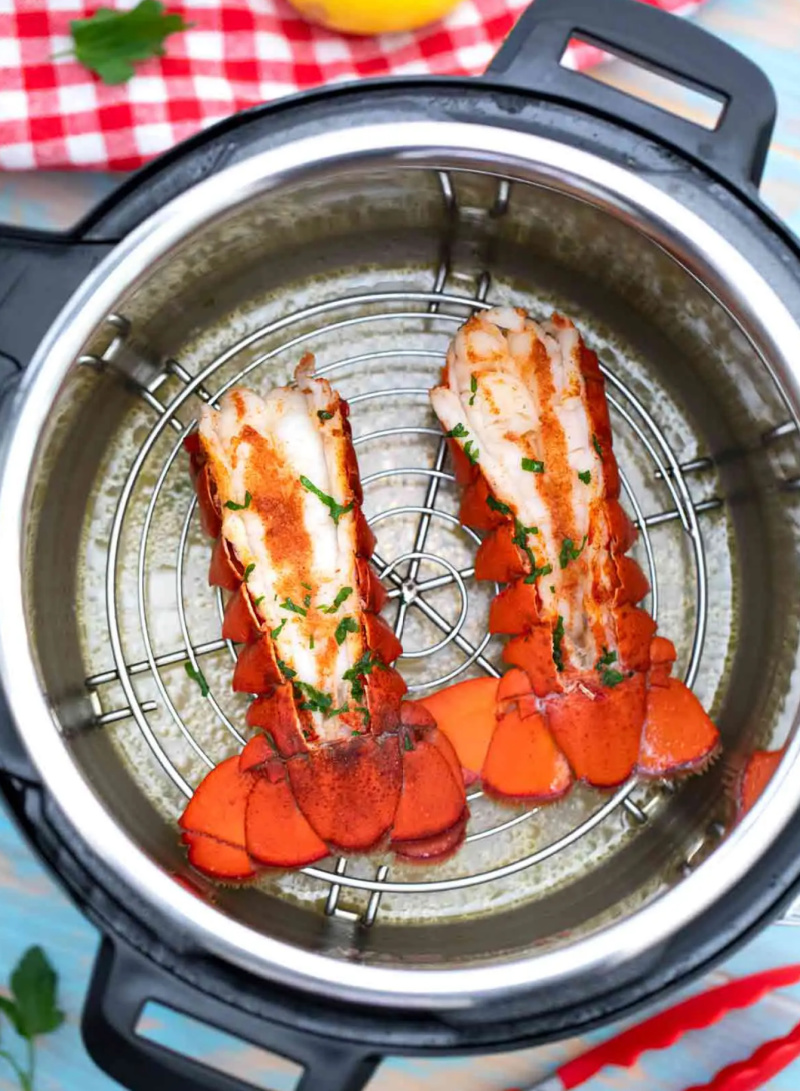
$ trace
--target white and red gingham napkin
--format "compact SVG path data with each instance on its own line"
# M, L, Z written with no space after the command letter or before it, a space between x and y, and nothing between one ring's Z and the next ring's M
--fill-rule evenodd
M192 28L166 39L166 56L137 65L135 75L126 85L106 86L71 57L53 57L70 49L69 23L92 15L98 7L131 8L137 0L0 0L0 168L8 170L45 169L133 169L190 135L239 110L320 84L381 76L431 74L474 75L482 72L530 0L464 0L445 20L415 32L366 38L342 36L308 24L283 0L166 0L166 10L181 14ZM580 69L597 62L601 56L596 48L581 44L570 59ZM641 0L683 15L703 0Z

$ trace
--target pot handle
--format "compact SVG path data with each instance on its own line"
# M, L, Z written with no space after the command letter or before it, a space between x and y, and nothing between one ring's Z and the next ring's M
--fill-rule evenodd
M777 110L774 88L762 70L738 51L695 24L659 10L640 0L536 0L527 8L486 72L489 79L528 91L541 93L597 113L602 113L673 146L740 189L750 189L760 184ZM571 38L577 36L723 102L723 111L715 130L710 130L561 65L560 60Z
M368 1050L339 1039L333 1040L298 1030L296 1025L274 1023L230 1005L194 987L140 956L127 944L104 937L97 956L82 1017L82 1037L85 1045L96 1065L131 1091L252 1091L254 1086L138 1035L135 1029L146 1002L153 1001L289 1059L305 1069L295 1091L363 1091L381 1058Z

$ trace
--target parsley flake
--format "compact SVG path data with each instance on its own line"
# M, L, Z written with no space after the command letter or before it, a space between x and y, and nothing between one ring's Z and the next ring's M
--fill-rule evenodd
M258 597L253 600L253 605L254 607L258 607L263 600L265 596L262 593L262 595Z
M199 668L194 667L188 660L184 665L187 676L192 680L197 683L200 689L201 695L204 698L208 697L210 689L203 673Z
M250 576L256 567L255 563L250 563L245 569L243 575L244 582L248 582Z
M353 588L348 586L341 588L337 594L332 604L328 606L321 606L320 611L327 614L335 613L346 599L352 594Z
M306 490L312 493L320 499L320 501L328 507L331 517L337 526L341 516L348 513L353 510L354 504L352 500L346 505L340 505L334 498L323 492L306 477L301 474L300 482Z
M309 643L309 648L310 650L314 650L315 646L315 642L313 634L310 636Z
M238 504L231 500L227 501L224 506L227 509L234 511L246 510L250 507L251 501L251 495L249 491L245 491L245 502L242 504Z
M553 632L553 659L558 672L563 672L564 668L563 649L562 645L564 637L564 621L562 615L558 615L558 620Z
M523 470L534 473L543 473L545 468L543 461L529 458L522 458L521 462L521 466Z
M591 471L587 470L582 472L578 472L578 478L585 484L590 484L591 480Z
M553 570L551 564L546 564L539 567L534 567L533 571L527 576L525 578L524 582L527 584L533 584L541 576L549 575Z
M279 625L271 630L271 636L273 640L277 640L286 624L288 619L284 618L281 621Z
M470 435L469 433L462 423L458 422L454 428L446 432L445 434L447 438L464 438Z
M283 602L279 604L279 608L291 611L302 616L307 616L307 610L293 602L293 600L288 595Z
M471 396L468 402L469 406L473 406L478 387L477 377L473 374L470 380L470 384Z
M415 747L410 735L407 732L404 736L404 749L407 751L414 751Z
M375 669L388 669L374 652L368 649L351 667L343 673L343 679L350 682L353 699L359 701L363 699L365 691L361 676L367 676Z
M496 500L492 494L488 494L486 500L487 506L492 510L500 514L507 515L512 515L512 509L506 504L500 501Z
M332 419L334 415L332 412L325 410L320 410L316 412L319 420L323 422Z
M340 621L335 631L335 637L337 645L341 646L345 641L349 632L359 632L359 627L358 623L352 616L347 616Z
M332 708L333 698L310 684L302 682L294 682L293 686L297 694L306 698L299 706L301 710L320 712L325 720L332 717L349 711L348 706L344 705L340 708Z
M297 672L291 668L281 659L277 657L277 663L284 677L290 680L296 676Z
M587 540L586 534L581 543L580 547L576 548L571 538L564 538L559 556L559 563L562 570L566 568L570 562L578 559L586 544Z
M310 607L311 603L311 597L310 593L304 596L303 603L306 608Z
M477 465L480 451L474 447L472 440L468 440L464 446L464 453L472 465Z
M600 443L595 434L592 434L592 440L593 446L601 461L604 461L603 451Z
M624 680L624 675L616 669L605 669L601 675L601 681L603 685L609 688L613 688Z

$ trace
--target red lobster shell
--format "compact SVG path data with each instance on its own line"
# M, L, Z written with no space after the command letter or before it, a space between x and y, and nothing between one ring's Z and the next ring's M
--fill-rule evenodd
M595 354L587 349L573 323L558 314L540 325L519 309L499 308L474 316L460 329L451 345L440 385L431 392L432 405L449 437L457 478L464 488L460 512L462 522L487 533L476 555L475 578L507 583L490 610L490 631L510 636L503 655L510 669L500 681L490 678L460 682L423 701L454 746L467 773L481 777L485 791L501 799L548 801L565 794L575 778L602 789L620 785L634 773L655 778L704 768L719 746L717 730L690 689L670 675L677 653L639 604L650 588L642 570L627 554L637 534L619 501L620 485L602 373Z
M403 701L406 685L391 664L403 649L379 613L387 595L369 563L375 540L361 510L362 495L346 405L324 380L313 377L313 357L304 357L290 386L274 390L264 399L240 387L224 395L219 410L205 409L198 431L186 440L203 529L215 540L208 582L231 593L224 613L223 636L241 645L232 682L233 690L255 695L246 719L254 734L241 753L224 761L205 777L179 820L192 865L211 876L231 881L252 878L258 866L284 868L307 866L332 852L357 853L389 847L399 856L416 862L447 858L463 841L468 813L460 764L450 743L421 704Z

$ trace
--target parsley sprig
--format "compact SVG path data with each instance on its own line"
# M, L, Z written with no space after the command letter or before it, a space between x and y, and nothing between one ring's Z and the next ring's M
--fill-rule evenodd
M525 471L536 473L544 473L545 466L543 461L530 458L522 458L521 463L521 468Z
M164 13L164 4L157 0L141 0L135 7L127 11L116 11L102 6L89 18L71 21L70 29L74 44L74 54L80 64L97 74L105 84L114 85L127 82L134 74L134 63L165 55L164 40L172 34L189 29L192 24L186 23L181 15Z
M27 1049L27 1066L23 1067L8 1051L0 1048L0 1057L8 1063L14 1071L22 1091L33 1091L35 1070L35 1042L38 1037L52 1032L59 1028L64 1020L64 1015L57 1005L57 975L40 946L33 946L26 951L12 972L10 983L11 997L0 997L0 1012L5 1015L19 1037L26 1041Z

